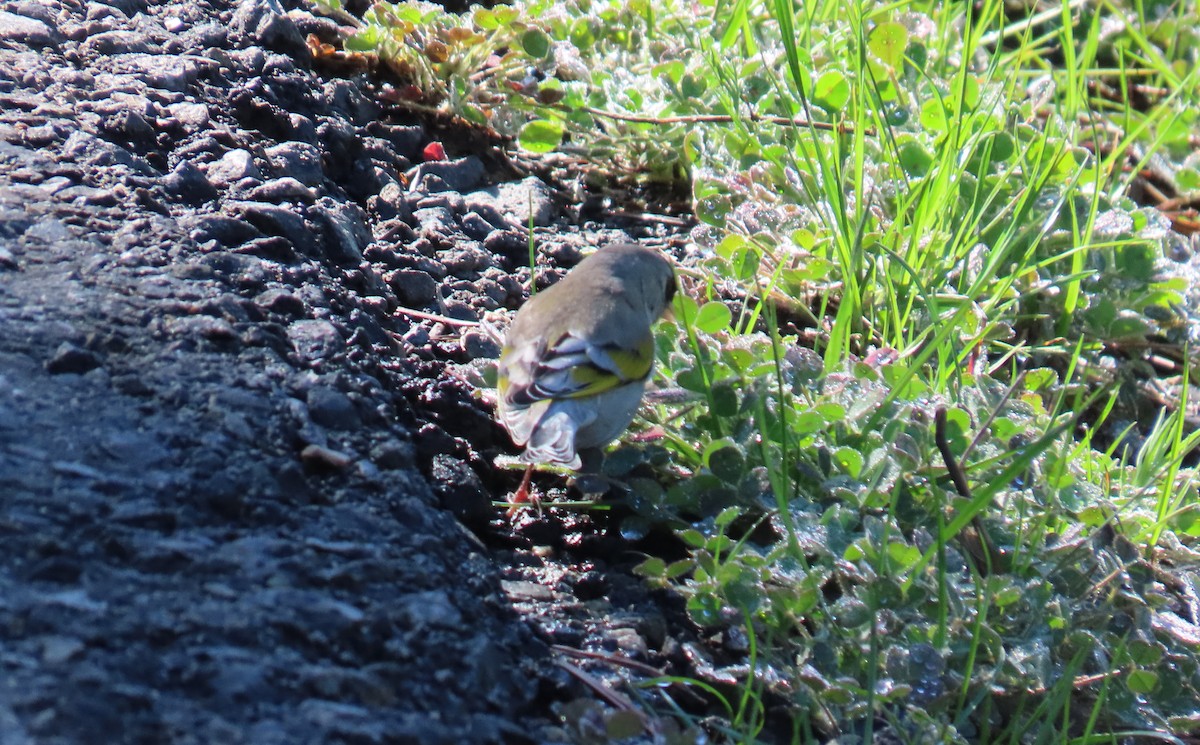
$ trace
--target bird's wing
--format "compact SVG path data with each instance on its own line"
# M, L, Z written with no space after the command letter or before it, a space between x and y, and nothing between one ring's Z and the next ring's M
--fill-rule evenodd
M527 381L513 380L504 395L509 403L516 406L528 406L538 401L592 396L619 386L646 378L651 371L654 352L653 336L648 333L632 348L613 344L595 345L568 332L545 349L531 364Z

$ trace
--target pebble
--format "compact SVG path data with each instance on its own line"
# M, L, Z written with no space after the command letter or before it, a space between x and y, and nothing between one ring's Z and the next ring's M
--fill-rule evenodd
M428 273L416 270L399 269L387 274L387 282L403 305L412 308L422 308L428 306L436 299L437 283Z
M353 458L348 454L315 444L308 444L301 452L300 457L306 468L317 470L344 470L353 463Z
M214 184L218 186L227 186L244 178L258 178L260 173L254 162L251 153L243 149L236 149L226 152L219 161L207 167L207 178Z
M466 462L449 455L435 455L430 466L431 485L442 506L469 524L486 522L494 513L491 503L491 497L479 477Z
M310 203L316 200L317 194L311 189L295 178L289 176L268 181L252 189L249 195L250 199L278 203L293 200Z
M93 352L68 342L63 342L56 350L54 354L45 364L46 371L52 374L74 373L80 374L99 367L102 363L99 357Z
M293 178L306 186L317 187L324 181L324 173L321 163L321 153L314 145L305 142L289 141L270 147L265 150L268 161L273 169L281 175Z
M230 322L224 319L205 315L172 318L166 321L165 328L169 335L179 338L199 338L214 341L228 341L237 338L237 334Z
M415 452L411 444L407 442L394 440L385 440L372 450L371 457L380 468L390 470L409 468L415 464Z
M340 430L352 430L361 427L362 421L354 404L347 395L333 388L322 386L314 386L307 391L307 401L311 418L315 423L328 428Z
M321 197L308 213L318 227L322 229L327 255L336 260L351 262L356 264L362 260L364 249L373 239L367 224L366 214L356 205L328 197Z
M142 34L130 31L118 30L113 30L89 35L82 48L85 54L92 56L110 56L151 52L156 47Z
M306 307L302 299L290 291L282 288L271 288L259 294L254 300L257 305L267 311L294 317L300 317L306 314Z
M316 319L312 320L298 320L288 326L287 335L295 350L303 359L312 361L332 356L344 348L344 342L336 327L330 321Z
M501 346L491 335L473 330L464 333L461 338L463 349L470 359L496 359L500 357Z
M526 227L531 223L538 228L551 224L556 214L551 192L548 186L538 178L531 176L519 182L509 182L468 193L464 197L467 209L484 214L497 214L505 217L506 223L494 222L497 227L504 225Z
M445 161L434 161L423 163L414 168L408 175L411 191L429 193L450 190L457 192L464 192L479 186L486 174L486 170L482 161L477 156L468 156L457 160Z
M0 39L25 43L35 47L42 47L55 46L59 40L58 34L46 23L26 16L0 10Z
M210 121L210 114L207 106L201 103L184 102L169 105L167 109L173 119L181 125L187 132L195 132L207 127Z
M504 591L513 602L548 602L555 599L555 593L549 588L534 582L522 580L501 580L501 586Z
M224 207L237 210L248 224L267 234L287 239L297 253L303 256L311 256L317 253L316 235L304 217L293 208L254 201L238 201L232 203L226 202Z

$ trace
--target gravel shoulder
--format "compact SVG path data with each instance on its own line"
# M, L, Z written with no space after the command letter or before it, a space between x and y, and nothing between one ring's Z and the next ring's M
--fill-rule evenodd
M395 312L405 307L472 320L522 300L526 220L552 233L564 214L536 178L494 187L479 159L418 165L427 136L418 123L389 121L355 81L327 78L311 70L303 36L332 30L295 2L0 1L0 743L124 743L541 742L556 740L550 705L581 690L548 664L550 641L628 648L645 656L666 645L664 610L634 582L600 572L596 560L542 560L532 550L539 520L527 521L525 534L506 532L490 504L512 480L489 466L504 437L448 364L494 353L494 341ZM569 265L584 244L624 234L602 231L548 240L549 251Z
M576 224L567 205L537 178L499 177L477 156L422 164L429 136L418 121L400 121L365 93L369 80L333 78L311 69L304 36L336 33L331 21L309 15L301 1L0 0L0 743L119 743L569 743L609 715L585 680L614 682L631 674L625 659L684 675L703 657L674 598L648 591L628 570L640 560L635 546L585 517L528 515L511 522L492 506L516 481L491 465L511 444L454 366L499 352L490 336L430 319L430 314L469 321L519 307L529 282L527 224L551 266L536 278L546 284L580 259L584 247L616 240L671 241L665 231Z

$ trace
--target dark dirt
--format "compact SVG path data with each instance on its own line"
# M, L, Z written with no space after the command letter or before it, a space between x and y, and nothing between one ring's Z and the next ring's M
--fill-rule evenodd
M596 696L560 665L552 643L629 657L678 674L698 655L671 599L649 593L627 570L638 557L601 526L526 516L515 531L492 505L514 482L491 462L508 445L487 410L446 367L497 351L486 335L403 313L404 307L466 320L519 306L529 279L525 230L531 206L543 254L567 267L586 244L654 235L599 226L582 233L536 177L492 187L485 158L416 165L429 138L420 122L391 119L368 95L366 78L336 79L312 70L303 36L333 28L295 2L0 1L0 743L464 743L569 741L555 714L558 703ZM573 658L572 667L606 679L614 667Z

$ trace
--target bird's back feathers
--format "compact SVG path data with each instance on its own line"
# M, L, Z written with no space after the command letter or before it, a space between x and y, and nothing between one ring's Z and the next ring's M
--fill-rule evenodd
M578 468L577 449L602 445L620 435L634 414L653 366L654 345L651 326L662 313L674 290L674 276L669 261L657 252L631 245L616 245L601 250L586 259L558 283L534 296L522 307L508 333L499 366L499 418L518 446L526 446L525 460L532 462L561 462Z

